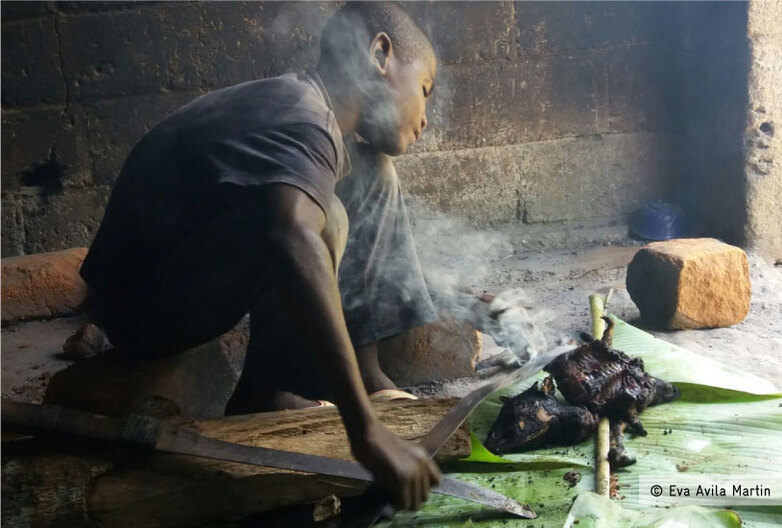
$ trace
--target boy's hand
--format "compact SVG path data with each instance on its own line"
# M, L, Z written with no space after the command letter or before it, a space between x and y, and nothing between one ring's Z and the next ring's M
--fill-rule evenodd
M373 473L376 482L389 491L393 499L396 508L400 510L416 510L428 498L430 487L440 481L442 475L438 467L429 457L424 448L415 443L404 440L393 434L378 422L368 428L367 432L359 438L351 441L354 457Z

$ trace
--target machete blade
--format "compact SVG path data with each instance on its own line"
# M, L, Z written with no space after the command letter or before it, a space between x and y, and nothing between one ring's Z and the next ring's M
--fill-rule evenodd
M355 462L308 454L289 452L267 448L231 443L203 436L199 434L179 427L167 425L161 422L154 449L161 451L276 468L361 480L369 482L373 480L371 473ZM462 482L444 477L438 485L431 488L431 492L452 496L491 507L527 519L535 518L536 514L529 508L501 494L470 483Z

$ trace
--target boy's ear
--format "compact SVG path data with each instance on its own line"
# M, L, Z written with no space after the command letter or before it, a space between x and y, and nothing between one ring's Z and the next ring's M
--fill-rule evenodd
M377 69L378 73L385 75L387 71L389 60L393 55L393 50L390 37L384 32L379 32L373 39L370 45L370 58L372 66Z

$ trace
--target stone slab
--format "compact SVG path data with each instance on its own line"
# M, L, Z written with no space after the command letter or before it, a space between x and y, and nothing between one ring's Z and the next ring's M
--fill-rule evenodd
M679 329L692 328L715 328L733 325L742 321L749 311L751 296L748 259L743 250L714 239L704 238L700 239L679 239L652 243L639 250L629 265L627 272L627 289L645 321L659 328Z
M86 297L86 285L78 275L78 271L87 253L87 248L77 248L68 250L41 254L6 258L2 259L2 325L23 320L38 318L48 318L73 314L81 307Z

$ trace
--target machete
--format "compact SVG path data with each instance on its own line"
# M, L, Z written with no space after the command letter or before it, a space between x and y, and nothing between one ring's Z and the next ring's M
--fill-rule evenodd
M557 357L573 349L572 345L564 345L550 350L531 359L522 366L509 374L479 387L460 400L419 442L427 451L430 457L434 456L450 437L462 424L476 407L493 393L512 384L526 380L536 374ZM377 490L372 490L365 493L366 499L364 508L355 514L355 518L342 526L360 527L370 526L376 522L391 506L387 499L383 500Z
M118 441L166 452L276 468L335 476L364 481L373 481L372 474L356 462L320 456L231 443L208 437L153 417L133 415L123 419L115 418L49 405L38 405L6 400L2 402L2 421L33 429L75 435L110 442ZM503 495L476 485L446 478L430 491L475 502L525 518L534 518L535 514L530 509Z

